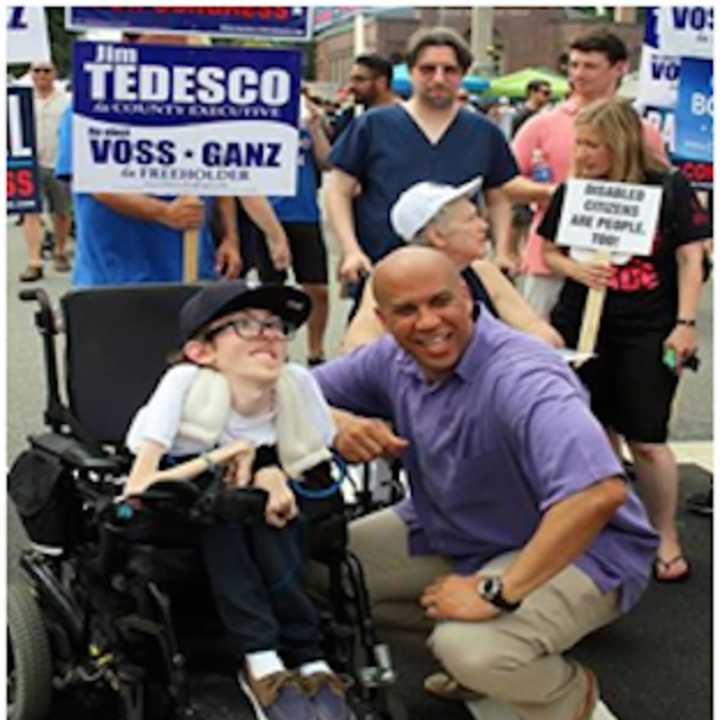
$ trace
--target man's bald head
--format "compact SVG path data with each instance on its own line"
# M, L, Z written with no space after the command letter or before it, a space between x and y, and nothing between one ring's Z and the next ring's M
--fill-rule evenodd
M462 356L473 334L472 301L468 289L451 260L443 253L428 247L408 246L394 251L379 262L374 271L373 289L377 304L377 315L399 345L413 357L430 383L439 380L451 373Z
M457 287L462 285L462 280L455 266L445 254L433 248L421 246L408 246L399 248L388 255L378 262L373 272L373 292L377 303L380 307L387 303L394 287L420 283L430 275L437 276L443 276L448 283Z

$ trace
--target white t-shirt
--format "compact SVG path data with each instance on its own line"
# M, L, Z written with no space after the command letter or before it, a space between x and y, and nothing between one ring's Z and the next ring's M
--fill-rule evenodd
M70 98L63 89L56 88L48 97L43 98L34 93L34 111L36 127L37 152L38 163L41 167L54 169L58 150L60 120L70 102Z
M171 368L163 375L148 402L136 414L127 433L126 446L136 454L145 440L152 440L165 447L170 454L178 456L193 455L208 450L207 446L198 441L178 435L182 410L186 395L200 368L190 363L182 363ZM335 430L328 406L316 381L307 369L295 363L288 363L288 367L299 388L304 401L303 405L307 413L307 421L317 429L326 445L331 444L335 434ZM219 440L220 446L242 438L257 445L276 445L275 411L252 417L243 416L231 409L228 421Z

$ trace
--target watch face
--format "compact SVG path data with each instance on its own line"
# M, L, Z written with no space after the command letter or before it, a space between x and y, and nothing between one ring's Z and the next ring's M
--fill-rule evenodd
M491 601L497 596L500 588L500 584L497 578L493 577L490 577L483 580L481 593L484 598Z

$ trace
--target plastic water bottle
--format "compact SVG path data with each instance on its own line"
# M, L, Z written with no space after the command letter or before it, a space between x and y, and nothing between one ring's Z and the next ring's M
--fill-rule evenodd
M536 148L532 151L531 164L531 176L534 181L544 183L551 183L553 177L552 170L545 158L543 152L540 148Z

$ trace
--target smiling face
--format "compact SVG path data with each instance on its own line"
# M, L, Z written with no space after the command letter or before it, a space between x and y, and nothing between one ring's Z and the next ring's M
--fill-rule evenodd
M449 259L437 251L427 248L407 247L396 251L379 263L375 272L373 288L378 305L378 316L400 346L412 356L431 383L450 374L461 358L473 332L472 301L466 286Z
M575 170L577 177L591 179L609 178L613 158L611 149L598 132L586 125L580 125L576 127L573 151Z
M410 70L414 96L422 103L438 109L444 109L453 105L463 78L463 71L460 65L454 48L446 45L430 45L423 49L418 56L417 60Z
M208 329L212 336L207 339L194 339L186 343L185 354L196 363L214 368L230 379L236 378L245 382L254 382L261 386L276 383L286 359L288 348L288 339L284 334L279 319L266 309L248 309L228 314L212 322ZM232 325L232 321L239 321L237 325ZM278 325L274 329L271 323Z

